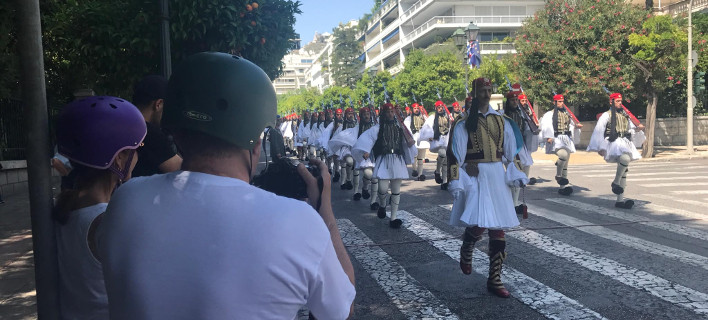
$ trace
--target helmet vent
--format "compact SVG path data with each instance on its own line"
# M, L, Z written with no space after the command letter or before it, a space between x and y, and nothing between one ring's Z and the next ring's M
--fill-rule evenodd
M217 109L223 111L227 109L228 107L228 102L224 99L222 98L217 100Z
M123 102L125 101L121 99L116 99L117 101L122 103Z
M237 60L238 60L241 58L235 55L232 55L232 59L233 58Z
M117 106L111 103L112 104L109 104L111 108L116 109L117 109Z
M92 103L91 106L93 109L96 105L96 103Z

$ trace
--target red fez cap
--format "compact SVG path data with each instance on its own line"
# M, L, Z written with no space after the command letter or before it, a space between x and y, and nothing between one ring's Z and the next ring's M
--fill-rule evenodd
M442 106L445 104L440 100L439 100L435 102L435 107Z
M564 96L560 94L556 94L555 96L554 94L553 100L556 101L560 100L564 100Z
M521 94L517 97L521 100L526 100L527 98L528 97L524 94Z
M508 99L513 99L517 97L518 97L518 92L511 90L507 92L506 97Z
M619 93L612 93L609 98L611 99L609 100L622 99L622 95Z
M492 86L491 83L490 79L482 77L475 79L473 82L474 87L480 89L491 89Z
M410 111L410 107L406 106L405 109L405 111Z
M412 106L413 109L419 108L419 104L417 103L413 103Z
M370 112L370 109L367 107L363 107L360 109L359 110L360 115L364 113L365 112Z
M394 108L393 104L389 103L387 103L383 105L382 108L383 111L386 111Z
M337 108L339 109L336 109L336 113L337 115L341 115L343 112L341 108Z
M458 102L456 101L452 103L452 106L455 107L459 107L460 106Z
M349 107L345 109L345 113L354 113L354 112L353 108Z

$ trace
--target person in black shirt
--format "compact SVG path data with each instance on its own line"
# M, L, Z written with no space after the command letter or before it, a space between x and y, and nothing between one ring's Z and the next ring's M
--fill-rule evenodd
M167 79L161 76L155 75L148 75L134 86L133 103L142 113L147 125L147 134L144 140L144 146L138 150L138 161L133 172L133 177L140 176L147 176L180 170L182 159L177 153L174 144L168 136L161 131L160 124L162 117L167 85Z

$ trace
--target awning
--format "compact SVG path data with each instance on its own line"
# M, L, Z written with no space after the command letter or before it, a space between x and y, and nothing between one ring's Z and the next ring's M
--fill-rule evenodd
M384 43L386 42L394 36L399 33L399 29L397 27L395 30L388 35L382 39L382 43Z

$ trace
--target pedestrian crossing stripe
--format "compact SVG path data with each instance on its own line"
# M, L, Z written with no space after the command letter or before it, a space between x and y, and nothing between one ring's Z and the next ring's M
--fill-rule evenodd
M600 169L596 169L583 167L580 168L580 172L584 174L600 174L605 173L612 172L616 171L616 165L611 165L613 166ZM649 170L653 170L650 172L661 173L661 171L657 171L661 167L643 167L633 166L630 164L629 168L631 172L640 172ZM708 169L708 166L700 166L696 167L691 167L691 170L697 171L701 171L707 169ZM676 168L667 166L666 169L673 170Z
M575 300L570 298L555 290L505 264L503 268L503 282L510 288L513 297L550 319L606 319L598 313L587 308ZM403 220L403 227L407 229L453 259L459 262L459 251L462 241L458 239L449 239L453 237L429 223L404 210L399 210L396 215ZM489 264L488 255L476 248L473 257L473 270L477 273L487 277Z
M686 195L699 195L708 194L708 190L675 190L670 192L673 194L677 194L677 195L681 194Z
M703 176L699 175L698 176L682 177L667 177L645 178L633 178L630 174L627 178L628 181L633 182L642 182L646 181L650 182L663 181L689 180L691 180L708 179L708 175ZM692 185L692 183L683 183L681 184L685 186ZM650 185L641 185L644 186L652 186Z
M593 225L593 223L589 222L550 210L528 205L529 212L537 216L568 226L583 226L575 229L601 238L615 242L627 247L652 254L659 255L670 259L674 259L683 263L699 267L708 270L708 258L699 255L652 242L625 234L602 226Z
M655 172L637 173L631 172L632 168L630 166L630 173L628 173L628 177L641 176L645 176L668 175L691 175L695 178L695 172L683 171L679 172L679 171ZM607 174L584 174L585 172L581 170L580 175L589 177L598 178L613 178L617 175L615 173ZM605 172L611 172L610 170Z
M508 231L506 236L519 240L553 255L575 263L591 271L596 272L633 288L647 292L660 299L702 315L708 315L708 294L697 291L646 272L620 263L585 250L581 249L531 230L521 230Z
M700 201L687 199L683 199L672 196L661 194L644 194L644 196L651 199L652 198L656 198L666 200L674 201L682 203L687 204L703 207L705 207L708 203L708 199L704 199L704 201ZM689 184L692 185L696 185L693 183Z
M338 225L343 241L351 255L360 263L367 272L379 285L399 310L409 319L422 319L426 318L439 319L459 319L431 293L423 287L405 271L406 270L383 250L376 246L369 246L374 243L348 219L337 219Z
M625 211L620 212L620 211L593 205L578 201L564 198L551 198L545 200L555 203L572 207L578 210L591 213L595 213L626 221L636 222L640 222L644 224L655 228L698 239L708 241L708 232L692 228L677 224L667 222L657 221L645 222L649 219L645 216L640 215ZM546 209L539 209L534 211L535 214Z

